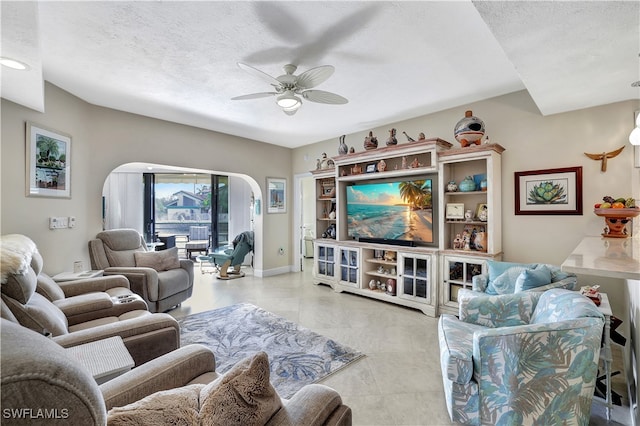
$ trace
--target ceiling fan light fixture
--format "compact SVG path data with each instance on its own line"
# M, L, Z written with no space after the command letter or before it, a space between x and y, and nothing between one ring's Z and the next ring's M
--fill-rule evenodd
M276 103L282 108L285 109L290 110L294 108L296 109L300 107L301 103L301 99L294 95L293 91L287 91L282 95L277 97Z

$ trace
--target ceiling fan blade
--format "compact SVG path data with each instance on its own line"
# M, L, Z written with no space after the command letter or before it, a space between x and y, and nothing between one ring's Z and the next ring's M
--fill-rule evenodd
M276 92L261 92L259 93L250 94L246 95L243 95L231 98L231 100L241 100L254 99L267 97L279 94Z
M259 78L276 87L280 86L280 82L275 78L249 65L245 64L241 62L237 62L238 66L242 69L250 74L255 76Z
M297 76L296 84L298 88L302 90L312 88L320 84L328 79L334 72L335 68L330 65L326 65L313 68L306 71Z
M344 104L349 103L347 99L339 95L330 92L319 90L308 90L301 93L302 96L306 99L313 102L329 104Z

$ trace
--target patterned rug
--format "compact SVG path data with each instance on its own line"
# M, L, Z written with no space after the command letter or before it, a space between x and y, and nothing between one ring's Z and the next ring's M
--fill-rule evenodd
M208 347L214 352L216 359L216 372L225 373L237 362L262 350L268 354L271 368L270 378L273 385L281 397L289 398L305 385L314 383L341 369L365 355L359 352L251 304L238 304L188 316L179 320L181 331L181 344L199 343Z

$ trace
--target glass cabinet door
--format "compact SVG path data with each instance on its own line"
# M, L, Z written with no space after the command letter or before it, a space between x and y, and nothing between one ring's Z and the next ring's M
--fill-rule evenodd
M341 255L340 264L340 276L341 284L348 285L357 288L359 287L358 271L359 269L359 260L358 249L340 248Z
M317 253L316 257L317 273L320 276L324 276L332 278L335 276L335 252L336 248L332 246L326 246L321 244L317 244Z
M473 276L484 273L486 269L486 265L485 261L480 261L459 257L445 257L444 263L445 304L457 307L458 293L460 289L472 287L472 280Z
M398 290L400 297L429 303L430 298L430 280L431 258L428 256L417 256L402 254L401 258L401 282Z

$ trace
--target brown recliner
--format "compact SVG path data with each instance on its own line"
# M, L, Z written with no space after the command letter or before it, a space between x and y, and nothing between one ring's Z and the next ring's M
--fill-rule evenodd
M114 336L122 338L136 365L141 364L180 347L180 331L178 322L168 314L151 314L146 308L145 302L130 292L127 279L123 276L101 277L59 284L42 272L43 261L34 243L26 236L15 234L2 236L0 241L2 264L1 291L2 305L1 316L44 335L50 336L53 341L64 347L69 347Z
M194 274L194 264L192 260L182 259L176 260L177 267L167 270L157 269L137 266L136 253L147 252L146 245L142 236L135 229L117 229L100 232L95 239L88 242L92 269L103 270L105 275L121 274L128 278L132 291L141 296L147 304L150 312L164 312L178 305L191 296L193 288ZM159 252L158 256L167 256L167 251Z

